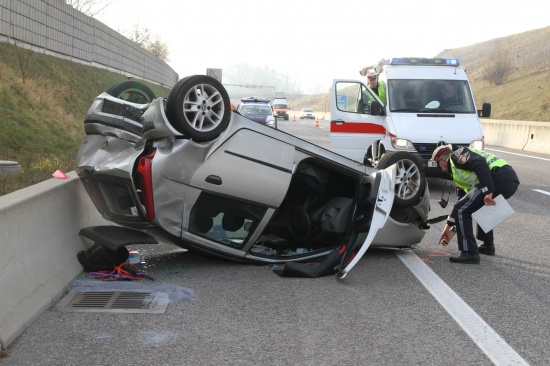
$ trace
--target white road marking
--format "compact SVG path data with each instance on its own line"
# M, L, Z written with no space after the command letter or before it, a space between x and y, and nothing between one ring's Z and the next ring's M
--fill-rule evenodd
M489 148L485 150L500 152L508 154L531 158L538 159L546 161L550 161L550 159L546 158L539 157L535 156L528 155L516 153L500 150Z
M486 149L488 150L510 154L525 157L543 160L546 161L550 161L550 159L546 158L539 157L522 154L505 151L494 149ZM533 189L534 191L548 195L550 195L550 192L549 192L542 190L537 189Z
M530 365L503 339L439 277L412 251L405 250L396 252L399 258L417 278L432 295L453 318L495 365Z

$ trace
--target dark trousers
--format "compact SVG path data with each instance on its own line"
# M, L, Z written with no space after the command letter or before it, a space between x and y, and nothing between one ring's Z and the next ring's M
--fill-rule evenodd
M486 233L478 226L475 238L473 231L472 214L484 205L484 194L476 188L470 191L461 198L455 205L451 214L456 223L458 246L460 251L478 251L476 238L486 243L493 243L493 230ZM506 199L510 198L516 192L519 185L519 180L513 169L509 166L505 166L495 171L493 175L495 190L493 194L493 198L501 194Z

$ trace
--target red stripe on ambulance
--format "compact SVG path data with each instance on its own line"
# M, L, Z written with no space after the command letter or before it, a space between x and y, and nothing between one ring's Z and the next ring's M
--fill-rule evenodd
M343 133L358 133L381 134L386 134L386 130L383 125L371 123L350 122L338 123L331 120L330 132Z

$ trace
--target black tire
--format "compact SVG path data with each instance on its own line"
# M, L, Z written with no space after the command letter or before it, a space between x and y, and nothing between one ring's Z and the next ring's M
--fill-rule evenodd
M140 104L146 104L152 102L156 98L154 92L146 85L140 82L136 81L125 81L116 84L110 87L106 92L116 98L124 100L130 102Z
M180 80L172 89L168 97L166 105L166 115L173 127L183 134L198 142L204 142L212 140L219 136L227 127L231 118L230 99L226 90L220 82L210 76L202 75L193 75Z
M399 151L397 152L385 152L377 165L377 169L384 169L394 164L397 164L397 177L394 202L395 207L403 208L412 206L418 203L422 197L424 193L426 185L425 171L419 156L408 152Z

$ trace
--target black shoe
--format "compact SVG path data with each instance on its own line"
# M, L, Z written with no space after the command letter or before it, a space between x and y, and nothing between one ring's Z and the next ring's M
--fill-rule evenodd
M494 256L495 254L495 248L493 243L482 243L478 248L480 254L482 254Z
M480 262L480 258L478 253L476 252L472 252L464 251L459 255L450 257L449 260L454 263L475 264L481 263Z

